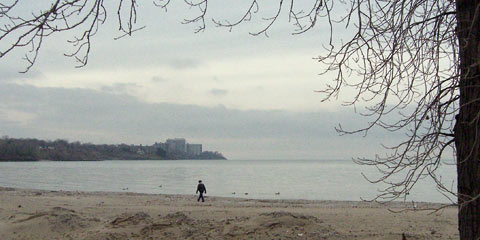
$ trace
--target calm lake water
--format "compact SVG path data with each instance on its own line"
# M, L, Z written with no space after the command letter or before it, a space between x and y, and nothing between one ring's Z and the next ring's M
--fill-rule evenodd
M291 160L254 161L230 160L226 161L204 160L183 160L181 161L109 161L87 162L0 162L0 186L7 187L42 189L46 190L135 192L142 193L169 194L195 194L197 180L202 179L207 188L208 196L236 197L262 199L298 199L321 200L356 200L373 198L381 187L370 183L363 178L361 173L374 177L377 173L375 168L360 166L350 161L309 161ZM440 202L446 203L450 201L436 190L434 183L424 178L409 196L409 200L431 202ZM456 171L454 166L444 164L440 169L440 174L444 183L456 187Z

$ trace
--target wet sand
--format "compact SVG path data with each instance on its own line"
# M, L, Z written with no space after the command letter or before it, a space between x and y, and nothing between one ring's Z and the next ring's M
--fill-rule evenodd
M197 203L195 195L157 195L129 193L50 191L0 188L0 239L339 239L402 239L402 233L409 239L458 239L457 224L457 207L446 207L436 212L428 211L414 211L412 203L400 203L380 204L364 202L288 200L257 200L234 198L206 197L206 203ZM417 203L415 208L441 208L441 204Z

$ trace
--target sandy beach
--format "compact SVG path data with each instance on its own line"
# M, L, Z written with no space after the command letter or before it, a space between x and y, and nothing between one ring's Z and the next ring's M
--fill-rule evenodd
M457 226L457 208L447 207L436 212L428 211L415 211L412 203L392 203L385 205L363 202L284 200L257 200L234 198L206 197L206 203L197 203L195 195L155 195L130 193L78 192L31 190L7 188L0 188L0 239L228 239L402 239L402 233L409 239L458 239ZM415 208L440 208L440 204L417 203Z

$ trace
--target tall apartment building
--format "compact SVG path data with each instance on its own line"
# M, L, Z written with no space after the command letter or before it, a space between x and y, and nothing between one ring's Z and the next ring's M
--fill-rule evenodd
M186 153L187 149L186 148L186 140L183 138L177 138L173 139L167 139L165 145L166 143L167 151L170 152L179 152Z
M202 144L191 144L187 143L186 148L187 154L192 155L200 155L202 152Z
M161 143L156 143L155 142L154 147L159 148L165 151L167 151L167 147L166 143L165 143L159 142Z

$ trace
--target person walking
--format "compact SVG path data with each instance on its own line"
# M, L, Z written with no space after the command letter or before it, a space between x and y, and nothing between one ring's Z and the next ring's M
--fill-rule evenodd
M203 203L205 201L204 198L203 194L205 193L205 194L207 193L205 185L202 182L202 180L198 180L199 184L198 184L196 193L200 193L199 198L198 196L197 203L201 199Z

